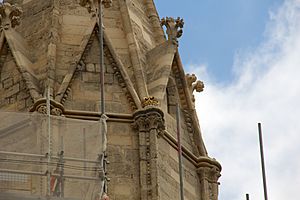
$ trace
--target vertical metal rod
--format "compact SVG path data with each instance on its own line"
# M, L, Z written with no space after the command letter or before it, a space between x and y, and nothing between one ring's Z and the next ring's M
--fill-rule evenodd
M246 194L246 200L250 200L249 194Z
M83 128L83 159L86 159L86 130L87 129ZM86 171L87 165L86 167L86 162L84 162L84 175L86 175Z
M51 115L50 108L51 110L50 99L50 84L48 85L47 94L46 102L47 114L47 123L48 141L48 155L47 174L47 194L50 198L51 192L51 180L50 171L51 153Z
M178 149L178 153L179 167L180 185L180 200L184 200L184 196L183 179L183 174L182 159L182 155L181 138L181 126L180 109L179 104L175 105L177 106L176 118L177 122L177 131Z
M61 149L59 158L60 172L60 197L64 197L64 139L62 135L61 137Z
M102 23L103 25L103 18L102 20L103 15L102 2L102 0L99 0L99 10L98 14L99 24L99 35L100 53L100 85L101 83L100 90L100 96L101 94L100 100L101 98L100 107L101 115L105 114L105 100L104 83L105 74L104 63L104 59L103 42L103 28Z
M265 166L264 158L263 143L262 132L261 123L258 123L259 138L260 148L261 160L262 172L263 184L264 192L264 196L265 200L268 200L267 191L266 175Z
M105 76L104 57L104 52L103 47L104 49L103 40L104 36L103 31L103 13L102 0L98 0L99 4L98 10L99 34L100 55L100 84L101 82L100 91L100 100L101 100L100 104L101 118L104 117L105 117L105 93L104 89L105 81ZM105 160L104 158L105 152L100 152L104 155L101 156L100 164L100 168L102 168L104 172L103 174L104 176L102 182L103 180L103 185L101 189L100 187L101 193L102 196L103 194L103 192L107 193L106 173L105 164ZM105 134L103 126L104 126L102 119L100 119L101 127L100 133L103 140ZM102 143L103 147L105 145L107 145Z

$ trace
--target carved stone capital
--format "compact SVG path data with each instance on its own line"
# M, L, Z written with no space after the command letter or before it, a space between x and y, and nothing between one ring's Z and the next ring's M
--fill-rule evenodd
M140 110L134 113L134 120L133 127L141 132L151 131L149 130L154 129L160 130L159 131L159 132L165 129L165 126L164 115L162 111L160 109L152 107L144 110Z
M99 6L100 1L104 7L107 8L108 8L112 6L112 0L80 0L80 3L79 4L84 7L86 7L89 13L93 13L93 16L95 16L98 14L96 13Z
M179 16L175 21L175 19L171 17L161 18L161 26L165 26L167 30L166 31L166 32L168 36L168 40L171 41L172 41L173 44L178 45L178 41L177 39L181 37L183 33L183 29L184 23L183 18L182 20Z
M1 31L3 30L7 30L10 28L14 28L18 25L20 24L20 17L22 13L22 12L21 8L18 7L9 3L4 3L0 4L0 17Z

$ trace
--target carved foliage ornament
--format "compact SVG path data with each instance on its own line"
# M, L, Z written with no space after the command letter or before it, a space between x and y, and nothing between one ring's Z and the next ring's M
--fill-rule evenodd
M100 1L105 8L108 8L112 6L112 0L80 0L80 5L87 8L87 9L89 13L93 13L93 16L96 16L96 14Z
M8 3L1 3L0 6L0 17L1 31L3 30L7 30L11 27L13 28L20 24L20 17L22 13L22 10L18 7L14 5L12 5Z
M163 115L163 113L160 109L154 108L150 108L150 109L138 111L134 114L134 120L133 127L138 130L143 132L144 131L150 131L151 129L155 129L159 130L159 132L165 129L165 123Z
M145 97L143 101L142 102L142 106L143 108L149 106L158 106L159 104L158 100L154 99L156 98L152 96L148 97Z
M184 25L184 21L179 16L175 21L175 19L171 17L161 18L161 26L165 26L167 30L166 31L166 32L168 36L168 40L173 42L173 44L178 45L178 41L177 39L181 37L183 33L183 29L182 29Z

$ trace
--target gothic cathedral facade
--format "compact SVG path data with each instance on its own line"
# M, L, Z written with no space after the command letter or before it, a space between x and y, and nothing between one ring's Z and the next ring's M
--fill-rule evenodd
M221 165L208 155L202 136L195 108L194 92L201 92L204 87L203 83L197 80L196 76L185 73L178 49L178 45L184 23L182 19L168 17L160 19L153 0L114 0L110 2L103 1L108 4L103 8L103 41L105 108L107 118L107 158L110 163L107 167L107 175L110 180L107 186L107 194L111 200L129 199L140 200L175 200L180 198L176 118L176 109L179 104L181 122L180 126L183 161L183 180L184 196L186 200L218 200L218 193ZM48 87L51 101L51 115L65 118L90 121L100 120L100 86L101 68L99 59L100 51L98 34L100 29L96 14L95 0L7 0L0 7L1 24L0 49L0 112L33 112L46 113L45 105ZM28 189L27 193L34 196L37 190ZM0 130L0 145L2 136Z

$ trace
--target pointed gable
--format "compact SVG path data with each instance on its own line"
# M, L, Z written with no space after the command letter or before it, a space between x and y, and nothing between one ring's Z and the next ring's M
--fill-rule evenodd
M175 54L174 59L172 66L172 82L175 82L178 96L176 97L179 101L180 106L181 110L182 120L184 123L183 127L186 137L189 137L191 143L190 143L193 148L194 154L202 156L207 156L206 148L203 141L199 123L195 108L194 103L193 91L191 83L188 82L188 77L189 76L185 75L183 67L179 53L178 54L178 50ZM167 106L174 106L168 102L170 104ZM168 91L165 92L168 94ZM170 112L170 107L169 110Z
M28 109L32 104L39 96L38 80L31 69L33 63L27 58L31 56L30 55L29 49L21 36L17 34L14 30L6 30L1 33L1 48L0 55L1 59L0 64L0 74L1 86L0 84L1 92L1 107L6 108L9 110L21 110Z
M96 23L88 39L84 37L81 48L85 46L84 50L78 62L78 66L71 65L69 70L62 83L56 96L56 100L64 104L65 104L66 109L74 109L94 111L98 110L99 106L100 92L100 74L99 43L97 35L98 26ZM105 81L105 98L107 107L106 112L113 112L130 113L139 107L140 103L138 97L121 61L118 58L107 35L105 33L104 46Z
M3 110L15 111L20 110L24 110L32 105L33 100L28 92L26 88L26 84L19 70L12 53L9 47L7 42L5 41L0 53L1 58L0 75L0 109Z

